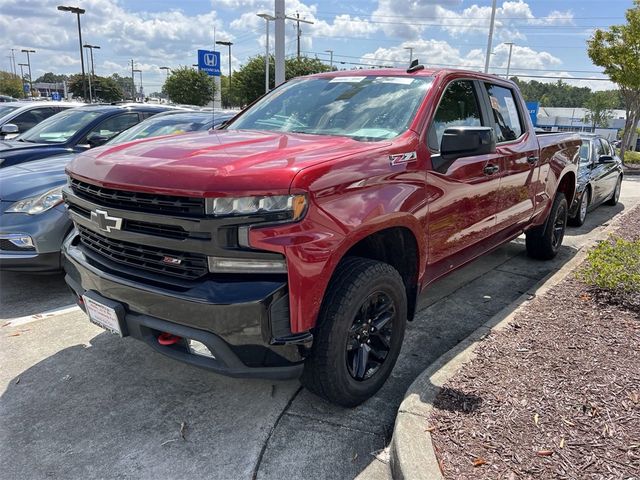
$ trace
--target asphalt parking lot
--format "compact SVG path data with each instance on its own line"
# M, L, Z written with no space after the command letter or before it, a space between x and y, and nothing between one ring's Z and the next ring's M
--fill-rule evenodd
M640 176L625 180L618 207L602 206L590 214L582 227L568 229L560 255L550 263L527 259L521 237L432 286L421 298L419 315L408 327L402 353L389 381L375 397L351 411L330 405L302 389L297 381L281 382L230 379L174 362L132 339L123 340L90 324L82 312L70 306L72 299L60 275L39 276L5 273L0 276L0 392L1 478L188 478L192 479L389 478L386 451L398 407L406 389L420 371L544 277L572 258L593 234L617 214L640 203Z

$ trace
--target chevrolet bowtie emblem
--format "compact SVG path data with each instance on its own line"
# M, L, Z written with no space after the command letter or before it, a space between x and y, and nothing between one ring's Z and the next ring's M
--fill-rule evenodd
M108 212L101 210L96 210L91 212L91 221L97 225L99 229L103 231L110 232L113 230L120 230L122 225L122 218L108 216Z

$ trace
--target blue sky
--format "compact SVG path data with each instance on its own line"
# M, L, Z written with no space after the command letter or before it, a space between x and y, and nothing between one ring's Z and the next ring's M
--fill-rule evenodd
M264 52L265 21L255 15L261 12L273 14L274 0L135 0L0 0L0 43L3 47L2 69L9 70L10 48L16 48L16 62L26 62L20 48L36 49L31 58L34 78L45 72L72 73L80 70L75 15L57 11L56 6L61 3L85 8L87 12L83 17L83 42L102 46L95 53L97 75L128 74L131 57L142 71L146 93L159 90L164 78L160 66L173 67L195 63L197 48L212 48L214 24L218 40L232 40L232 68L237 68L250 57ZM340 68L350 68L362 64L403 66L408 62L410 46L422 63L480 69L484 64L491 0L330 0L316 1L286 0L286 13L313 21L314 25L303 25L302 52L329 61L328 49L334 50L334 63ZM493 73L505 73L509 48L504 42L514 42L511 69L512 74L601 78L598 67L592 65L586 53L585 42L595 28L624 22L624 11L632 6L631 0L551 0L499 1L491 67ZM287 22L286 54L295 55L296 43L294 22ZM571 83L599 89L612 87L610 83L593 80L576 80ZM226 46L222 51L222 64L228 65Z

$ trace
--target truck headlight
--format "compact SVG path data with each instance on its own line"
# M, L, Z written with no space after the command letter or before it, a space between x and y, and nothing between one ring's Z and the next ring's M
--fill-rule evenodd
M306 195L297 194L295 195L272 195L245 197L223 197L208 199L207 204L207 213L217 216L242 216L256 214L283 213L290 213L289 219L294 221L300 219L305 213L307 204Z
M5 212L8 213L25 213L32 215L42 213L58 205L63 202L62 191L63 186L58 186L42 194L20 200L11 205Z

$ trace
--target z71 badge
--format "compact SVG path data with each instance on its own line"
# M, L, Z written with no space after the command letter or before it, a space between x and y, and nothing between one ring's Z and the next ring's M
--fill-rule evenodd
M390 164L393 166L407 163L415 161L417 159L417 155L415 151L411 151L413 152L408 152L404 153L389 155Z

